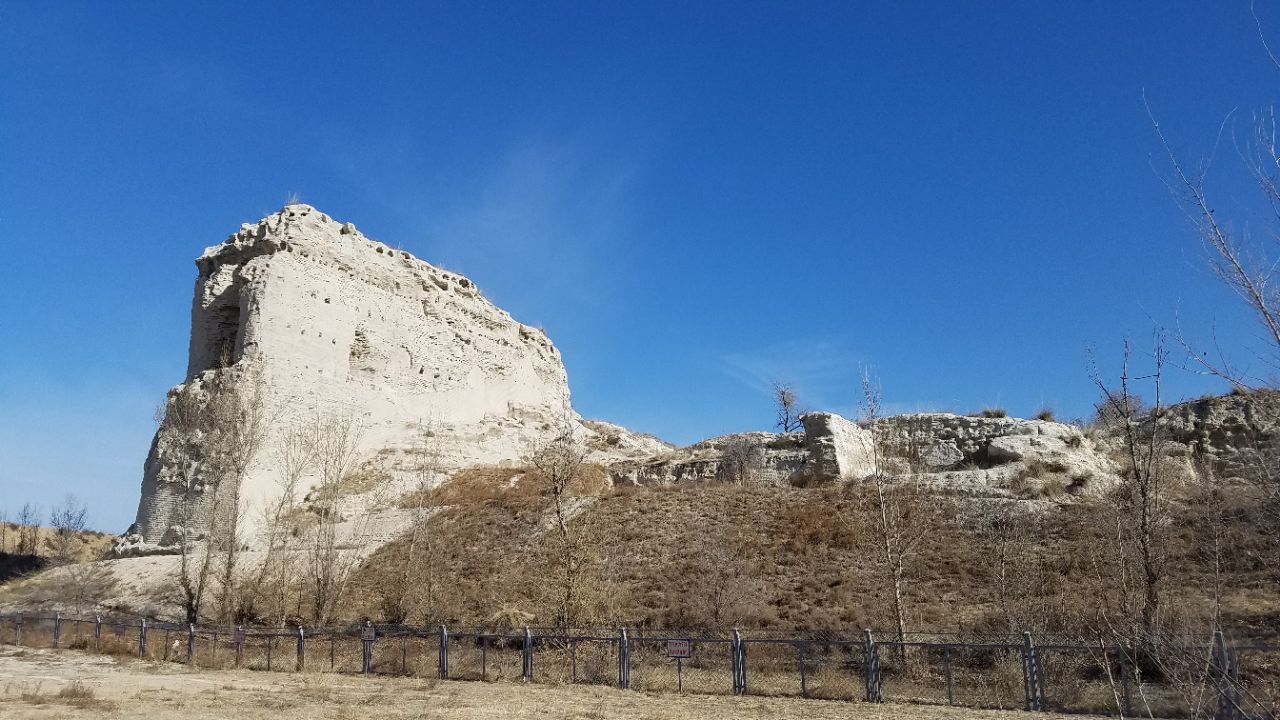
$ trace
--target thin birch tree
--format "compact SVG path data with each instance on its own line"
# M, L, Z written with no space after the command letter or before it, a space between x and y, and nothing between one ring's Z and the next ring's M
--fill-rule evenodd
M914 478L893 478L887 470L883 450L878 439L873 437L871 445L873 471L869 480L870 487L864 505L870 504L880 565L890 594L897 642L905 642L906 628L905 588L909 577L910 564L921 542L934 526L931 508L937 499L924 498ZM881 414L882 394L878 380L865 367L861 374L861 421L870 429Z

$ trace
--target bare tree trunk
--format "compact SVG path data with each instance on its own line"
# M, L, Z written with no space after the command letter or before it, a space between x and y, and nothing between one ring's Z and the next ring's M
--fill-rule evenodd
M332 620L351 569L349 558L345 557L337 544L337 524L341 522L340 507L344 480L356 466L363 437L363 426L356 418L349 416L322 417L317 415L312 427L315 465L320 477L316 505L319 521L312 535L309 566L312 591L312 620L324 625Z
M560 566L561 578L557 616L557 624L563 627L571 626L578 616L578 588L584 563L583 550L577 538L568 525L564 504L571 485L577 478L590 449L577 437L572 417L566 414L560 434L535 452L532 462L547 484L547 494L550 498L558 537L557 553Z
M933 500L921 497L919 487L905 483L902 478L891 478L885 469L878 442L873 436L872 443L874 509L881 561L892 596L892 604L897 642L904 642L906 633L906 608L905 589L909 569L908 564L918 544L935 525L928 516ZM865 368L862 374L862 421L869 427L873 426L881 408L881 390L878 382ZM913 471L918 470L919 454L914 452L914 458L909 458ZM914 429L910 443L913 447L919 440ZM900 644L899 658L906 656Z
M1165 498L1158 455L1163 436L1162 375L1166 355L1161 334L1156 334L1153 356L1153 373L1142 378L1152 382L1154 390L1154 404L1149 413L1139 417L1139 403L1132 389L1133 378L1130 374L1131 346L1125 341L1119 387L1113 391L1094 371L1094 381L1103 394L1105 402L1122 425L1125 460L1125 486L1118 498L1120 502L1119 517L1136 515L1136 529L1128 530L1120 524L1121 550L1127 546L1135 547L1141 598L1141 637L1155 639L1160 629L1161 589L1164 574L1163 533Z

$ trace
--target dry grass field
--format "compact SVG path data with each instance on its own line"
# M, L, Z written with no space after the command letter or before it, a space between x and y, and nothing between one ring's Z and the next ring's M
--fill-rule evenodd
M656 694L591 686L550 686L313 674L264 673L244 671L188 671L184 666L86 654L5 647L0 649L0 716L14 720L144 718L151 720L195 720L233 717L245 720L337 719L372 720L411 718L490 720L533 717L542 720L667 719L758 720L873 720L892 717L904 720L1054 720L1065 716L889 704L882 705L794 699Z

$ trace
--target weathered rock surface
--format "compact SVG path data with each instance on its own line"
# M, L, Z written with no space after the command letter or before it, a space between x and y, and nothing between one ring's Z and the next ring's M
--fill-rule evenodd
M1172 442L1185 446L1187 455L1198 455L1212 462L1218 472L1228 476L1248 473L1248 468L1256 466L1258 457L1266 458L1273 466L1280 441L1280 391L1259 390L1198 399L1173 406L1163 416L1164 430Z
M804 415L802 421L810 465L800 477L793 478L794 484L818 483L866 477L874 471L874 436L864 428L834 413L817 412Z
M778 434L763 432L746 432L716 437L679 449L668 449L643 461L629 460L610 465L610 474L614 484L649 485L671 485L679 483L739 482L785 483L798 472L802 472L809 461L809 454L804 444L804 437L801 433Z
M715 438L673 451L667 451L647 461L621 463L612 468L615 482L666 485L684 482L738 480L743 445L757 449L747 479L776 484L808 485L864 480L878 468L889 475L912 476L933 487L972 494L1015 495L1091 494L1106 489L1116 480L1116 468L1104 450L1075 426L1048 421L960 416L947 413L924 413L881 418L865 427L832 413L809 413L802 418L804 433L742 433Z
M368 452L413 445L425 423L439 439L444 469L520 459L572 417L566 374L558 351L542 330L522 324L484 298L469 279L428 264L395 247L365 237L351 224L337 221L311 207L296 203L240 230L198 257L188 369L184 386L199 386L217 373L259 371L267 389L276 428L320 414L356 417L364 431L363 447ZM161 425L147 460L132 545L158 544L177 522L176 510L181 493L173 471L181 460L169 452L168 429ZM276 429L247 472L241 491L246 508L262 507L278 492L271 449L279 433ZM666 446L612 427L583 430L586 437L598 439L597 455L608 460L652 454Z
M670 448L645 460L615 463L610 469L614 484L657 485L697 482L742 482L749 483L807 485L862 477L871 472L872 434L857 425L833 413L811 413L802 417L804 432L778 434L765 432L745 432L716 437L680 449Z
M570 421L592 449L591 461L607 465L614 483L657 484L722 481L804 485L862 480L878 469L894 475L913 475L939 487L963 492L1029 496L1100 493L1116 481L1115 435L1106 429L1086 434L1076 426L1047 421L921 413L884 418L862 425L828 412L805 415L801 434L743 433L714 438L683 448L601 421L582 421L571 410L566 373L558 351L543 331L521 324L483 297L468 278L432 266L305 205L295 204L242 229L198 257L187 376L180 388L201 389L225 374L260 376L268 389L274 433L247 471L240 493L246 508L262 508L278 493L272 449L280 429L321 414L357 417L364 430L363 454L378 457L390 482L412 473L413 450L427 425L440 449L440 471L485 464L517 465ZM1228 468L1280 438L1280 393L1252 393L1193 401L1171 408L1162 418L1177 456L1199 453ZM149 550L173 536L181 492L175 471L185 459L171 441L172 429L161 425L146 461L137 521L121 550ZM395 513L386 517L387 535L395 534Z

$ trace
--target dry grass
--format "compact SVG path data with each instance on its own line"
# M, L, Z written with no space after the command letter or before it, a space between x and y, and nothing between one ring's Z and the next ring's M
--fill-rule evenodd
M113 534L98 531L86 530L77 534L75 549L77 559L84 561L100 558L111 547L116 538ZM52 552L55 533L54 529L47 527L38 528L36 555L47 556ZM18 533L19 526L12 522L1 522L6 547L0 548L0 552L13 552Z
M52 692L45 692L43 683L37 682L33 685L22 685L13 693L8 686L0 697L0 702L15 696L19 702L34 706L59 705L86 711L101 712L110 712L116 709L116 703L99 697L95 690L80 681L73 681Z
M787 629L890 627L893 621L871 517L861 488L748 488L715 484L662 487L581 488L572 527L592 540L595 551L587 569L608 593L584 622L616 626L730 626ZM909 564L906 604L908 626L915 630L1009 632L1014 624L1036 631L1086 635L1096 624L1100 605L1120 602L1097 564L1115 526L1100 507L1083 500L1043 514L1016 512L1028 526L1019 537L1001 540L980 517L991 506L939 496L930 501L943 504L944 520L931 527ZM411 607L408 622L441 621L462 625L548 622L553 614L546 594L557 573L548 547L549 509L535 475L519 468L478 468L461 473L435 493L435 503L446 505L427 521L436 559L431 571L440 599L434 608ZM1237 548L1254 548L1232 557L1224 601L1229 626L1242 633L1280 628L1280 616L1273 604L1245 602L1257 588L1274 587L1275 575L1264 562L1268 534L1244 518ZM1191 625L1201 622L1209 580L1195 498L1175 503L1169 551L1170 609ZM379 593L402 581L407 554L402 540L378 550L357 572L348 617L379 617ZM1032 468L1020 480L1025 497L1065 497L1079 481L1061 467L1048 464ZM1001 598L995 557L1000 542L1008 545L1006 573L1015 580L1009 597Z
M478 466L460 471L438 488L431 490L430 503L437 505L475 505L497 500L538 498L547 493L547 482L535 468L523 467ZM604 467L596 464L585 464L567 490L570 496L596 496L606 493L609 488L608 473ZM419 490L402 496L398 504L403 508L419 507L424 500Z
M596 686L553 686L499 682L468 682L310 674L190 671L161 663L105 664L77 653L36 652L22 659L0 648L0 677L15 678L0 694L0 716L14 720L44 720L48 718L98 719L106 715L146 718L150 720L210 720L234 717L240 720L297 720L316 718L336 720L403 720L427 717L437 720L505 720L536 717L542 720L582 720L608 718L620 720L885 720L1017 720L1034 717L1023 713L889 704L882 705L788 698L658 694ZM1058 720L1061 716L1037 712L1035 720Z

